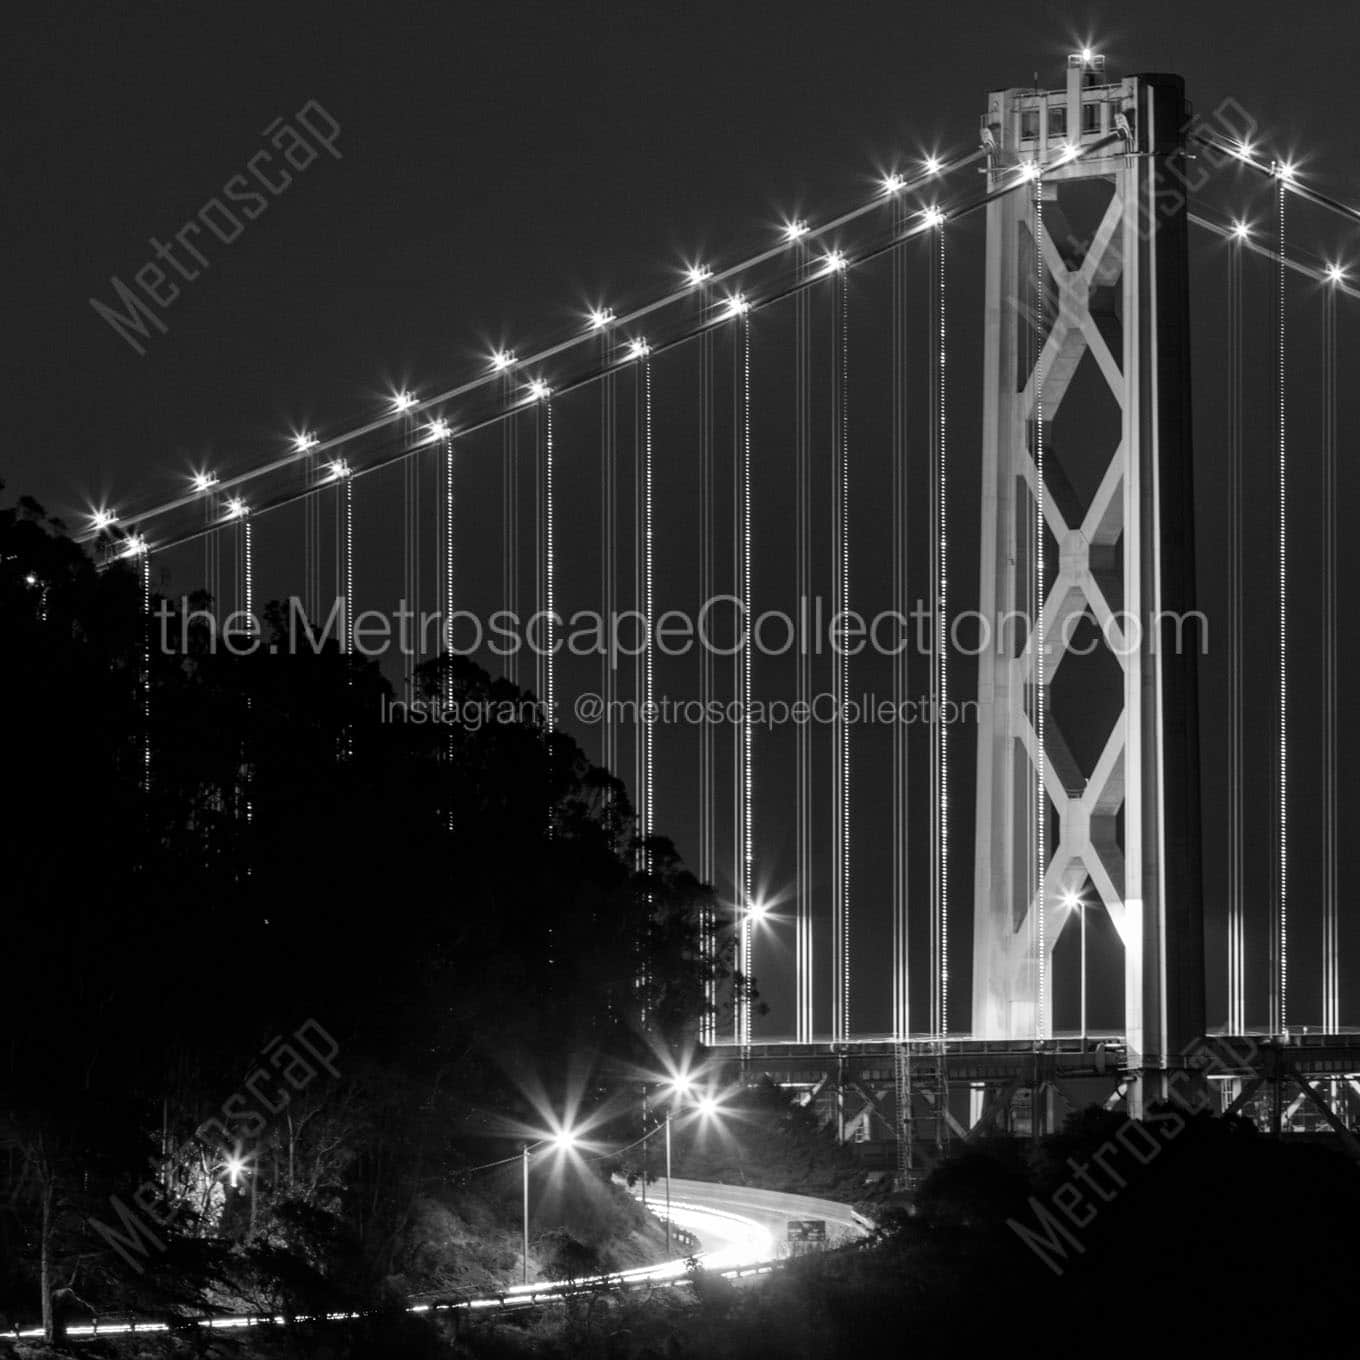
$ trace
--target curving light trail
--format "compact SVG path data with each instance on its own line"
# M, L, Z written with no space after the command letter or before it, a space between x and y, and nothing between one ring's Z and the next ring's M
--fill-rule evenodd
M454 1301L442 1298L410 1303L405 1311L412 1314L448 1312L490 1312L551 1302L604 1287L673 1286L690 1278L692 1260L728 1279L746 1278L769 1273L778 1266L776 1227L791 1217L822 1218L843 1234L864 1236L870 1225L847 1206L801 1196L677 1180L687 1198L671 1200L671 1222L699 1237L702 1249L687 1257L563 1283L540 1282L510 1286L498 1293ZM65 1329L69 1338L155 1333L193 1329L233 1331L265 1326L285 1326L291 1321L353 1321L365 1315L359 1311L336 1311L287 1319L282 1315L241 1315L187 1320L176 1325L147 1319L71 1325ZM42 1339L41 1326L0 1333L18 1340ZM734 1202L733 1209L696 1201L704 1198Z

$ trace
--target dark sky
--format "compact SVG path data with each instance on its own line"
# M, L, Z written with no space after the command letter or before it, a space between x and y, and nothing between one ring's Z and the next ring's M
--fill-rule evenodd
M1230 96L1252 114L1264 140L1341 198L1360 199L1353 91L1360 18L1352 4L937 4L367 5L246 3L40 5L9 18L4 54L8 421L0 478L74 520L91 499L127 506L176 491L190 465L243 466L279 452L290 428L342 429L373 413L394 382L430 392L478 369L490 341L528 347L572 324L586 301L646 298L667 288L682 257L729 257L799 208L811 216L870 192L877 171L931 149L971 148L985 91L1007 85L1060 85L1065 52L1089 40L1117 72L1179 71L1201 112ZM150 258L149 236L167 239L261 147L266 126L316 100L339 122L341 159L317 161L233 245L205 245L211 264L163 314L168 328L138 357L90 308ZM1318 253L1333 254L1343 233L1316 218ZM693 821L677 806L669 822L687 853ZM764 819L784 836L777 809Z
M1350 5L905 5L284 4L36 5L12 15L5 49L9 425L5 477L63 510L104 489L124 497L204 450L255 445L302 421L338 426L367 408L390 375L429 385L463 370L489 336L540 335L588 296L657 283L677 256L734 239L801 202L812 208L856 191L878 161L971 139L984 90L1043 76L1054 85L1073 39L1089 36L1119 70L1179 70L1201 110L1233 95L1272 133L1341 185L1357 177L1350 93L1360 20ZM264 127L315 98L341 122L343 161L315 164L168 309L169 330L139 359L88 305L148 259L147 237L170 235L257 150Z

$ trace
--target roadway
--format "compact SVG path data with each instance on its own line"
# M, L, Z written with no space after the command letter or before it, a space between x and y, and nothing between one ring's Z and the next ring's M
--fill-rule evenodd
M845 1203L742 1186L675 1178L670 1182L672 1223L694 1234L700 1244L693 1253L704 1267L736 1280L769 1272L782 1255L790 1220L822 1219L827 1225L828 1245L865 1236L872 1226ZM407 1307L412 1314L466 1311L476 1313L534 1306L605 1285L618 1287L669 1286L683 1282L689 1275L689 1260L682 1256L665 1262L565 1284L544 1282L508 1286L496 1294L470 1299L450 1299L446 1292L416 1298ZM171 1331L165 1322L148 1318L73 1325L66 1330L70 1338ZM186 1320L189 1329L234 1330L287 1323L283 1316L239 1316ZM666 1184L664 1178L648 1186L648 1208L664 1215ZM26 1340L42 1337L41 1328L16 1329L3 1335ZM358 1313L332 1312L311 1320L343 1321L358 1318Z

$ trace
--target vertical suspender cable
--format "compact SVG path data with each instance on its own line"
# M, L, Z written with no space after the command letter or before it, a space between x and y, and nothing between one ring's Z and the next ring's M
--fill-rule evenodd
M652 383L650 357L641 357L643 477L642 497L644 653L642 726L643 762L641 831L645 841L643 861L644 872L650 873L652 866L650 840L655 831L655 658L653 632L655 604L654 483Z
M606 369L601 385L601 496L600 509L601 531L601 611L610 631L608 635L612 640L617 611L617 583L618 557L617 534L617 434L616 375ZM617 774L618 757L615 707L618 657L611 644L603 648L600 691L603 709L601 764L611 772ZM606 328L600 339L600 362L603 369L607 364L610 341Z
M443 470L444 477L441 521L442 538L442 632L449 644L444 659L443 680L441 697L445 712L445 721L449 724L446 736L445 758L451 765L454 755L454 729L451 721L454 692L452 633L454 610L455 529L454 512L455 505L454 452L452 436L447 434L443 442L444 463ZM455 829L452 808L449 817L449 831Z
M643 404L644 399L641 368L633 364L633 396L632 581L632 606L638 616L645 614L644 556L645 520L645 466ZM640 873L644 866L642 839L644 818L645 750L643 707L645 696L645 662L640 652L634 652L632 671L632 786L635 802L635 825L638 833L634 856L635 869Z
M653 865L651 839L654 834L655 766L655 738L654 703L655 665L653 632L654 614L654 477L651 363L645 352L640 362L642 477L641 492L642 577L642 612L645 631L642 664L642 699L638 736L642 745L642 773L640 809L641 867L647 887L645 900L646 926L650 927L654 906L651 876ZM644 996L650 996L650 971L643 965Z
M1243 700L1242 455L1242 254L1236 243L1229 254L1228 326L1229 562L1230 584L1229 613L1229 728L1228 788L1229 810L1228 917L1228 1029L1234 1035L1245 1031L1244 924L1243 879Z
M812 298L805 286L795 293L795 470L796 492L796 583L799 619L803 621L797 651L796 700L803 705L811 706L812 655L806 625L812 590L812 537L810 316ZM812 728L807 722L796 725L796 844L797 884L795 952L797 1013L796 1036L800 1043L812 1043L814 1023L812 892ZM806 273L807 245L798 243L797 268L800 283Z
M419 619L421 598L420 509L421 464L418 454L409 454L403 461L405 578L404 582L405 606L413 615L414 626L408 639L404 657L404 676L408 698L414 698L416 668L419 661ZM409 432L410 420L406 424Z
M142 631L140 675L142 734L141 784L143 793L148 794L151 788L151 767L152 757L151 734L151 573L150 552L143 546L138 563L142 618Z
M254 609L254 581L253 524L247 509L240 522L241 579L242 587L241 600L251 637L255 639L257 631ZM243 780L243 809L245 822L249 825L253 820L253 799L250 786L252 768L248 761L243 760L244 769ZM246 859L244 871L248 877L251 872L250 858ZM248 715L251 700L247 695L246 706Z
M216 535L210 531L213 513L213 499L211 495L205 495L203 499L203 522L204 526L203 551L204 591L211 599L210 608L220 615L222 603L217 599L213 568L216 549Z
M904 638L892 661L892 694L893 700L891 822L892 862L892 1019L894 1039L904 1042L910 1035L910 995L908 927L909 849L908 728L902 717L909 696L908 651ZM891 390L892 404L891 475L891 572L892 608L896 617L906 619L908 608L907 388L906 384L907 338L906 332L907 302L906 242L900 240L891 253ZM899 236L906 222L900 197L893 198L893 233Z
M222 564L222 536L220 532L215 531L210 534L209 561L210 565L209 572L208 588L213 600L213 608L218 612L219 622L222 616ZM211 520L213 513L213 508L209 503L205 508L205 515Z
M834 868L833 897L833 1042L844 1042L850 1033L851 981L850 958L850 754L846 710L848 702L848 654L843 644L835 647L833 657L833 686L835 709L833 724ZM842 269L833 276L833 330L834 344L832 378L833 406L833 617L842 618L848 609L849 585L848 367L848 284Z
M518 635L523 636L518 621L519 593L519 420L513 405L513 380L508 371L502 385L502 396L507 412L502 424L502 608L513 622ZM508 649L504 663L506 677L514 684L520 684L518 649Z
M547 671L542 623L546 608L547 586L546 517L546 476L544 402L537 402L534 413L535 585L534 609L541 625L535 632L534 693L540 703L547 704Z
M344 525L344 492L340 480L337 480L334 507L333 541L334 589L334 597L341 607L341 632L339 640L340 651L346 651L347 626L346 618L350 605L344 593L345 576L343 563Z
M452 435L447 435L444 440L443 548L443 597L444 629L451 642L451 633L455 604L454 592L455 574L455 519L454 447ZM451 705L453 697L453 676L451 665L446 671L444 698L446 705Z
M945 227L940 223L937 246L937 380L938 570L938 690L940 706L936 716L940 754L939 804L940 827L939 846L939 937L940 1036L946 1039L949 1027L950 937L949 930L950 857L949 678L950 617L949 612L948 494L947 359L946 251Z
M347 474L343 477L342 496L343 557L343 590L345 602L344 619L345 629L344 650L347 655L352 654L354 642L354 538L352 477Z
M319 559L319 509L318 492L315 485L315 457L309 453L303 460L303 474L307 489L303 498L304 556L303 608L309 619L315 622L319 613L320 578Z
M244 609L247 621L247 626L253 634L256 630L254 604L253 526L248 514L242 521L243 543L243 559Z
M931 396L930 405L930 581L933 626L930 654L931 765L930 772L932 834L930 924L931 983L930 1020L931 1034L942 1043L948 1031L949 890L948 652L949 638L948 597L948 476L946 398L946 317L945 234L942 222L937 228L931 271L930 349Z
M746 636L738 638L735 656L735 678L739 711L737 716L734 805L734 883L739 934L738 967L747 986L751 975L753 882L752 832L753 810L753 729L751 719L752 677L750 637L751 603L751 345L749 312L741 313L734 349L735 381L735 557L736 595L741 603L740 627ZM743 992L736 1011L736 1041L746 1046L751 1041L751 1018L749 997Z
M343 633L342 648L345 658L345 684L347 692L353 687L352 658L354 647L354 550L352 478L347 471L340 476L337 494L337 511L338 521L337 548L339 555L339 591L343 599ZM353 756L353 727L347 720L343 727L342 758L348 760Z
M1284 1033L1288 1023L1288 819L1289 797L1288 773L1287 482L1286 407L1285 216L1285 177L1282 167L1277 166L1277 228L1276 293L1277 465L1276 469L1278 706L1277 721L1277 801L1278 833L1276 859L1276 896L1273 938L1274 959L1272 1033Z
M543 401L544 520L545 604L547 615L545 674L546 727L550 735L556 728L555 650L557 642L556 631L556 580L554 490L554 430L552 401L548 398Z
M739 504L739 596L743 605L742 625L746 635L738 653L741 713L740 720L740 828L738 842L740 849L739 897L742 916L743 971L749 980L752 972L753 918L753 792L752 651L750 639L752 592L751 347L750 312L742 314L738 336L738 360L740 367L738 449L740 485ZM751 1043L751 1006L747 998L742 1011L742 1043Z
M1324 607L1323 858L1323 1029L1329 1034L1340 1030L1339 999L1338 843L1337 834L1338 794L1337 774L1338 722L1337 570L1337 376L1336 289L1329 286L1323 298L1324 339L1323 372L1324 484Z
M700 332L699 367L700 410L699 415L700 533L699 563L701 612L714 595L715 493L713 375L713 333L707 329ZM701 881L712 886L716 875L714 804L716 800L713 723L709 715L714 695L714 657L711 647L700 643L700 693L703 715L700 731L699 776L699 869ZM705 906L701 929L701 943L706 963L706 1011L701 1026L701 1042L711 1046L716 1040L716 980L712 974L716 956L716 919L712 904ZM706 310L706 296L699 305Z

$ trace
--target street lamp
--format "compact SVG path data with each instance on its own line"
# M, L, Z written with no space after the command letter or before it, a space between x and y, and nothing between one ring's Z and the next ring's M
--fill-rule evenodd
M666 1246L668 1259L672 1248L671 1184L672 1176L672 1122L677 1104L693 1096L693 1112L707 1122L719 1112L720 1102L711 1092L695 1096L695 1080L689 1072L676 1070L668 1078L670 1097L664 1112L665 1174L665 1212ZM644 1208L646 1204L645 1190L646 1180L645 1172L647 1142L656 1131L644 1132L642 1143L644 1158L643 1190L642 1201Z
M233 1152L225 1157L222 1165L227 1174L230 1186L234 1189L239 1189L242 1175L250 1171L248 1160L238 1152ZM249 1182L250 1199L249 1204L249 1232L252 1239L255 1233L257 1221L257 1175L251 1174Z
M522 1276L524 1284L528 1285L529 1198L529 1177L531 1146L527 1143L522 1146ZM558 1152L574 1151L580 1142L572 1129L562 1127L542 1142Z

